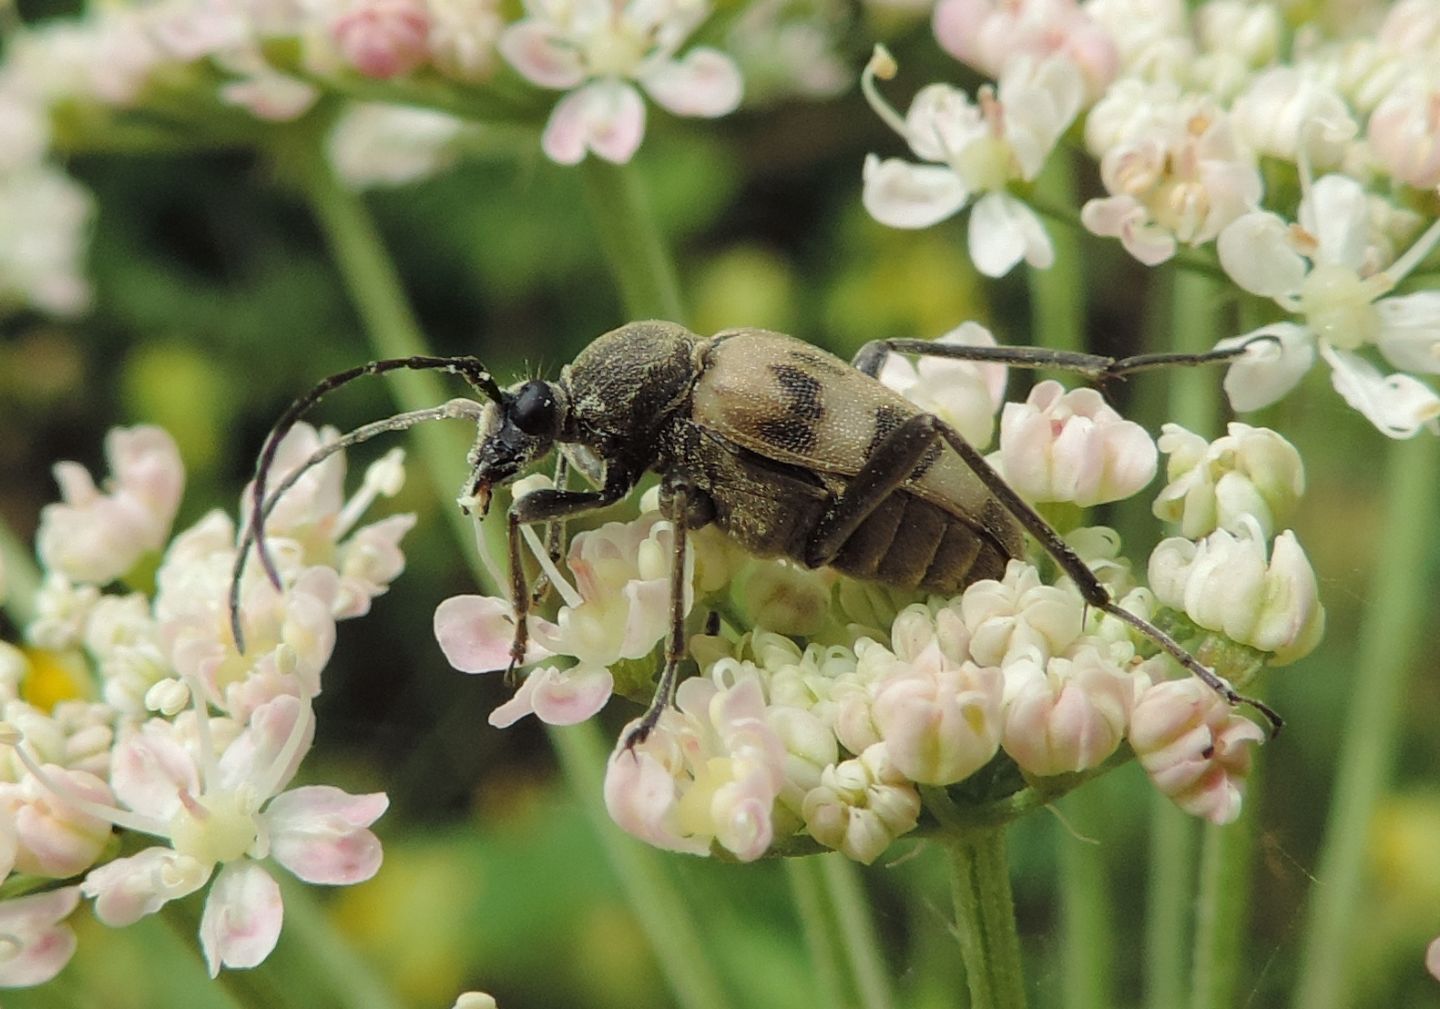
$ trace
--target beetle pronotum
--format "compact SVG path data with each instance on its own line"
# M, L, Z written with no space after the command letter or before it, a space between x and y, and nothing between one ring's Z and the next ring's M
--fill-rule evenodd
M595 339L553 382L533 379L503 390L478 360L470 357L416 357L377 361L329 376L285 411L268 436L257 464L251 520L236 561L230 604L237 644L242 644L237 608L240 579L252 539L271 582L280 582L264 544L264 518L278 497L304 471L333 452L379 433L442 417L475 418L478 428L463 496L483 517L495 488L514 479L528 465L559 447L556 486L515 497L507 513L510 594L515 616L511 671L525 655L531 597L522 562L520 530L529 523L549 522L551 551L558 545L561 522L625 499L647 470L660 474L661 508L676 530L670 589L670 629L654 700L627 743L643 741L672 697L685 647L683 592L687 530L714 523L756 555L785 557L810 567L829 565L855 577L949 594L1003 571L1008 560L1023 553L1023 533L1029 533L1075 583L1086 603L1129 623L1230 702L1252 706L1278 731L1283 722L1267 704L1242 695L1157 627L1121 608L1085 563L958 432L875 379L888 353L943 356L1031 367L1063 367L1105 380L1156 367L1226 361L1244 353L1244 346L1205 354L1161 354L1121 359L1027 348L983 348L908 340L875 341L864 346L851 365L795 338L764 330L737 329L702 338L673 323L634 322ZM461 375L487 402L459 401L368 425L315 453L267 499L267 480L279 441L327 393L356 378L400 369L442 370ZM572 491L564 483L572 466L597 489Z

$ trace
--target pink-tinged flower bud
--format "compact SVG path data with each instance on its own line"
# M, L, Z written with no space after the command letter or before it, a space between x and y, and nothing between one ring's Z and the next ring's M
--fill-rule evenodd
M1152 589L1161 604L1180 610L1201 627L1224 634L1233 641L1273 654L1270 664L1283 665L1305 656L1317 645L1324 629L1325 615L1319 600L1315 574L1292 532L1286 531L1277 537L1268 557L1263 533L1252 518L1238 534L1221 529L1198 543L1174 537L1161 542L1151 556L1148 575Z
M1010 63L1021 56L1040 59L1056 54L1064 55L1080 70L1090 100L1103 93L1119 69L1119 54L1109 33L1072 0L1020 0L1016 3L993 0L941 0L933 13L933 28L939 45L957 59L990 76L998 78Z
M915 828L921 808L921 801L917 791L890 762L885 744L878 743L866 749L860 756L825 768L818 784L804 797L803 812L806 829L815 840L864 864L870 864L881 855L893 840Z
M1358 126L1346 102L1333 87L1315 74L1295 66L1277 66L1261 73L1235 101L1232 113L1236 133L1258 152L1291 162L1306 161L1318 170L1340 165L1349 144L1358 132Z
M1005 703L1003 747L1022 769L1031 775L1048 776L1096 768L1117 749L1123 737L1135 694L1133 678L1094 647L1084 647L1072 658L1053 658L1043 664L1030 658L1005 666Z
M1233 422L1228 425L1227 435L1210 443L1177 424L1166 424L1158 442L1159 450L1169 456L1166 475L1169 482L1152 507L1156 517L1179 524L1182 535L1193 540L1222 528L1237 532L1243 525L1242 515L1253 516L1267 538L1287 523L1305 489L1304 467L1296 448L1274 431Z
M66 878L83 872L96 862L111 835L111 824L92 815L77 810L29 775L17 783L0 783L0 804L13 822L18 844L15 856L15 867L18 871L55 878ZM111 790L94 775L49 764L43 768L52 780L59 781L84 798L103 805L113 805Z
M0 988L32 987L52 980L68 962L76 949L76 938L69 926L62 923L76 907L80 898L80 887L73 886L0 902L0 933L6 937L5 957L0 958Z
M158 550L165 542L183 490L184 473L177 446L169 434L157 427L113 428L106 438L105 451L112 475L105 494L100 491L87 471L75 462L60 462L54 468L64 501L42 508L40 528L37 533L37 552L46 567L80 583L104 584L128 572L146 551Z
M1076 596L1059 587L1042 585L1037 569L1023 561L1011 560L1002 581L984 580L968 587L961 599L960 610L965 626L970 630L969 653L977 663L1000 666L1029 651L1038 651L1044 658L1064 652L1083 630L1083 606Z
M1419 189L1431 189L1440 184L1440 86L1423 87L1413 84L1397 89L1380 102L1369 119L1367 134L1370 147L1381 167L1396 179Z
M1119 500L1137 492L1153 478L1157 464L1155 445L1142 427L1124 419L1106 404L1096 389L1079 389L1066 392L1058 382L1046 381L1036 385L1024 404L1007 403L1002 414L999 458L1005 477L1020 494L1033 502L1072 502L1083 507Z
M361 74L377 79L386 80L408 74L424 64L428 56L429 16L422 0L362 0L337 19L330 31L344 58Z
M872 713L893 764L907 778L922 784L945 785L963 780L988 762L998 750L1003 726L1001 715L1003 678L999 669L968 662L955 666L945 659L938 647L933 647L908 665L897 662L891 674L878 685Z
M971 445L982 451L991 443L995 425L995 415L1003 403L1007 376L1007 366L923 356L914 362L899 354L890 354L878 375L879 381L901 394L927 412L932 413L956 428ZM935 339L936 344L985 347L996 347L995 337L986 327L974 322L967 322Z
M1265 733L1257 724L1236 714L1224 699L1196 678L1160 682L1141 695L1131 717L1129 741L1145 771L1157 788L1185 811L1219 825L1235 821L1241 810L1243 785L1251 767L1252 753L1246 744L1264 742Z

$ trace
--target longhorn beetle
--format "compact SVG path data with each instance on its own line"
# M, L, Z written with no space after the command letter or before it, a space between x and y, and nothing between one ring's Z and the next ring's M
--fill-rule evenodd
M1160 354L1121 359L1027 348L985 348L911 340L872 341L850 365L796 338L760 329L732 329L704 338L670 322L631 322L596 339L553 382L534 378L504 390L473 357L415 357L372 362L326 378L281 415L262 448L254 478L252 518L237 557L231 591L232 628L243 649L237 609L240 581L251 540L272 583L281 583L264 544L264 519L280 494L305 470L333 452L378 433L441 417L468 417L479 422L462 499L484 516L494 490L558 447L556 486L515 497L507 513L510 592L515 617L510 672L524 659L531 596L521 560L521 526L547 521L551 551L558 549L561 522L625 499L646 471L659 473L662 511L675 527L670 593L670 628L655 696L626 745L644 740L672 699L685 646L683 581L687 531L714 523L758 557L784 557L809 567L828 565L857 578L951 595L977 580L1001 577L1009 559L1021 557L1025 532L1050 554L1089 604L1136 628L1232 704L1246 703L1262 714L1277 733L1284 722L1267 704L1241 695L1159 628L1120 607L1085 563L956 430L880 383L876 377L889 353L941 356L1033 367L1058 365L1104 380L1164 365L1192 365L1235 358L1245 347L1202 354ZM459 401L368 425L316 453L266 499L267 481L280 439L323 395L356 378L400 369L442 370L461 375L486 402ZM599 489L571 490L564 485L571 465Z

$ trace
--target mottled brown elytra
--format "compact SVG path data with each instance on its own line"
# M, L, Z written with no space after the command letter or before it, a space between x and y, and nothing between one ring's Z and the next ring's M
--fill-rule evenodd
M488 402L450 404L368 425L313 456L302 470L337 449L422 420L461 416L478 420L478 436L467 462L473 467L462 496L484 515L494 488L513 480L526 466L558 449L555 487L518 495L507 512L511 591L516 618L511 670L525 655L530 592L521 561L521 526L545 521L552 552L558 548L565 519L616 503L631 493L647 470L660 475L661 508L676 528L670 595L671 627L655 697L627 744L645 739L672 698L685 647L683 578L687 531L714 523L756 556L786 558L809 567L828 565L857 578L951 594L980 579L1001 577L1009 559L1022 556L1027 531L1075 583L1086 602L1134 626L1232 703L1249 703L1279 729L1282 719L1263 703L1242 696L1159 629L1119 607L1089 568L958 432L875 379L888 353L933 355L1030 367L1064 367L1105 379L1165 365L1188 365L1233 359L1244 347L1198 355L1152 355L1122 359L1028 348L987 348L902 339L866 344L852 365L794 337L759 329L732 329L704 338L670 322L630 323L597 338L553 381L533 379L503 390L474 357L418 357L377 361L326 378L285 412L268 437L257 466L251 523L237 561L231 601L237 641L239 580L252 537L268 575L280 584L264 546L263 518L296 473L267 500L266 482L279 440L323 395L357 377L400 369L438 369L461 375ZM573 467L596 489L572 490L565 485Z

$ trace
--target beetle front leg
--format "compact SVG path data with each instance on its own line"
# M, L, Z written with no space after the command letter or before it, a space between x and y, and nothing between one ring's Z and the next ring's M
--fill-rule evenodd
M515 499L507 513L507 541L510 569L510 586L512 610L515 626L510 662L506 672L507 682L513 680L515 669L523 663L528 644L528 616L531 600L523 568L520 526L536 522L562 523L567 519L612 505L628 495L635 481L627 474L617 470L613 476L607 476L606 484L600 491L536 490Z
M560 559L566 525L564 517L547 520L545 527L545 550L551 563L558 566ZM569 463L563 453L558 453L552 484L556 489L563 491L567 489L569 474ZM530 595L530 603L532 607L545 599L551 586L548 574L542 571L537 578Z

